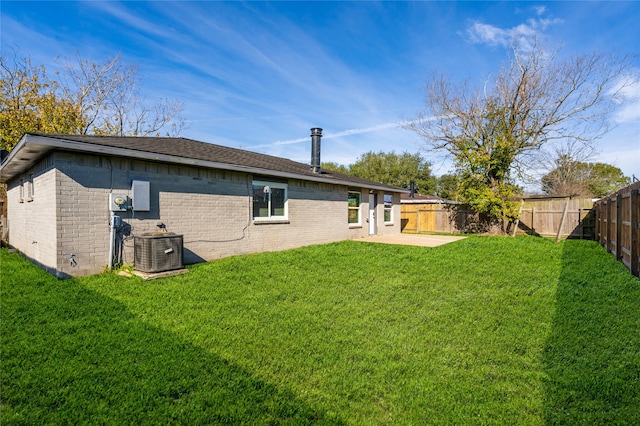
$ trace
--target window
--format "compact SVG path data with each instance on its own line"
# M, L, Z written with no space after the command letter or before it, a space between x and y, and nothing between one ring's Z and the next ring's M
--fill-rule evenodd
M391 194L384 194L384 222L387 223L391 223L393 218L392 214L393 202L393 195Z
M253 181L253 188L252 192L253 200L253 216L254 220L269 219L287 219L287 189L288 185L284 183L264 181Z
M30 174L29 179L27 182L27 201L33 201L34 194L34 190L33 175L31 175Z
M21 179L20 182L18 196L19 199L18 200L19 203L23 203L24 201L24 179Z
M360 214L361 194L360 192L348 191L348 224L360 224Z

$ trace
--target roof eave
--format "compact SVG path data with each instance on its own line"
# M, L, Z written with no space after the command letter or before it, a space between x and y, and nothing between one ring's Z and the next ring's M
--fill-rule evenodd
M30 150L32 144L30 139L35 137L25 133L13 149L0 165L0 183L4 184L16 176L28 169L41 157L53 148L45 146L44 144L35 144L33 149Z
M37 135L25 134L0 167L0 183L5 183L29 168L40 158L48 152L56 149L121 157L135 158L141 160L153 161L248 173L303 180L349 186L359 186L368 189L399 192L410 192L400 188L394 188L389 186L350 181L349 180L324 178L320 175L316 176L231 164L149 152L132 149L93 144Z

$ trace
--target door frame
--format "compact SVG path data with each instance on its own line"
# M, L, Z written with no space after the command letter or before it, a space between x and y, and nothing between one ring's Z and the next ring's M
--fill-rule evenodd
M376 213L378 201L377 192L369 192L369 214L368 218L369 226L369 235L376 235L377 231L377 215Z

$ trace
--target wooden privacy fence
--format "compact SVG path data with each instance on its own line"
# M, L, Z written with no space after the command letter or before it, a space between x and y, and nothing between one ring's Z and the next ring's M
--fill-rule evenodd
M441 233L459 233L472 232L477 226L478 222L478 214L463 205L439 204L401 204L401 226L403 232L412 233L422 233L426 232Z
M640 205L638 201L638 195L640 191L640 182L636 182L596 202L594 207L595 215L595 232L597 241L611 253L629 269L633 275L640 276L639 257L640 226L639 222L640 212Z
M576 238L593 239L595 235L595 217L592 211L593 199L570 199L563 197L547 197L543 198L528 198L521 200L521 212L517 232L547 237ZM424 204L412 203L401 205L401 212L402 231L409 233L460 233L475 232L479 230L479 215L466 206L451 204Z
M548 198L524 198L522 202L518 232L547 237L594 239L595 231L595 219L592 211L594 200L589 198L546 197Z

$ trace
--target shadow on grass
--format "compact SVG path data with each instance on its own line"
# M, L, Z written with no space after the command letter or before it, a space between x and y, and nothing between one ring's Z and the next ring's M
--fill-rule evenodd
M545 415L548 424L640 424L640 280L634 277L619 263L596 243L591 241L565 241L563 252L563 265L556 296L556 307L552 330L545 348L544 359L547 380L546 387Z
M123 305L82 287L77 280L59 281L15 255L13 259L5 255L3 259L3 276L19 278L12 282L2 281L2 364L1 377L2 397L0 411L2 424L320 424L343 424L341 420L313 409L287 390L279 389L257 378L248 372L169 333L155 328L129 313Z

